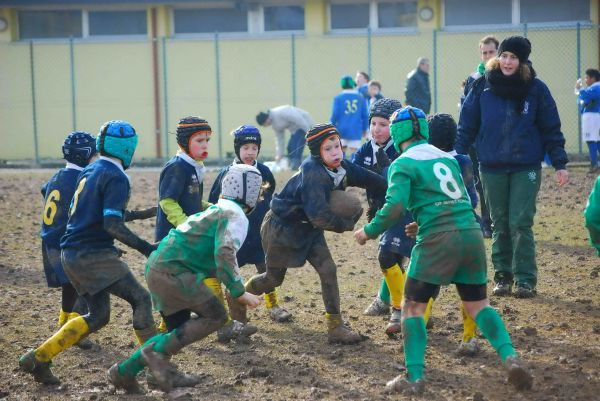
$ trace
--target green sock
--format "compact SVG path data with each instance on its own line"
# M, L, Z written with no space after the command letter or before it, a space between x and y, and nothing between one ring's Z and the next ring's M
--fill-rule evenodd
M176 336L177 334L178 329L175 329L170 332L166 333L165 333L156 341L154 347L153 345L153 350L160 353L167 355L168 354L165 348L166 344L170 341L171 341L172 336Z
M403 320L402 324L402 328L406 367L408 374L408 380L413 382L423 378L424 364L427 341L426 323L423 317L419 316L420 317L410 317Z
M512 344L510 336L505 327L503 320L494 308L487 306L482 309L475 317L475 321L482 333L488 340L499 355L503 362L510 356L516 355L516 352Z
M148 340L141 346L127 359L118 365L118 370L121 375L135 376L144 369L145 366L142 361L141 352L145 345L152 342L157 342L163 334L162 333L154 336Z
M378 295L379 299L389 305L391 302L390 294L389 289L385 280L386 279L382 277L381 284Z

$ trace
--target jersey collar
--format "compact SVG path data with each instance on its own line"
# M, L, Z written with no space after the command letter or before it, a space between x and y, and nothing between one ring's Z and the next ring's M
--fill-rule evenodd
M71 169L79 171L82 171L83 169L83 168L73 163L68 162L67 161L65 169Z
M102 156L99 156L99 159L108 161L109 162L113 164L119 168L123 173L125 173L122 164L113 160L108 157L104 156L100 155Z

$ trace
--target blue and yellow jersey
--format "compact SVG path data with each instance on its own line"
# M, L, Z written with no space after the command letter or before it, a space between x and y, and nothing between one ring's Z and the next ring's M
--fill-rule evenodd
M120 164L101 155L99 160L86 167L81 173L77 182L76 189L70 205L69 216L65 234L61 240L61 249L99 249L110 248L114 246L114 239L103 227L104 216L114 216L123 219L130 195L130 181Z
M68 166L61 169L47 182L42 186L42 193L45 202L42 216L41 237L45 246L56 249L60 249L60 239L64 235L67 224L69 208L76 186L78 177L83 169L77 166L73 167Z
M194 161L190 157L184 154L178 154L169 160L161 172L159 182L159 201L169 198L177 202L186 217L202 211L203 182L195 166L190 163L186 158ZM159 205L156 219L155 240L158 241L162 240L174 226L168 220L166 214Z

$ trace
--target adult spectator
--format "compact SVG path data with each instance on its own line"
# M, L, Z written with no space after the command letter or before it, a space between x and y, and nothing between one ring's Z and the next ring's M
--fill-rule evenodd
M546 151L549 155L560 187L568 181L566 166L568 161L564 146L565 142L555 101L546 85L538 78L528 58L531 52L531 42L522 36L512 36L503 40L498 50L498 57L488 62L484 76L476 81L467 96L461 110L456 147L458 153L467 154L471 145L475 143L486 202L489 207L493 224L492 261L495 272L494 294L500 296L512 293L513 280L516 286L514 296L526 298L535 296L538 275L535 257L535 243L532 229L536 208L536 198L541 182L541 162Z
M408 74L406 83L405 94L406 100L405 105L409 105L421 109L425 114L429 114L431 105L431 95L429 83L429 75L430 63L428 59L422 57L417 60L417 67Z
M362 144L362 138L366 135L366 131L368 127L368 115L365 98L355 90L356 84L350 75L346 75L341 78L340 83L342 91L336 95L333 101L332 112L330 119L331 123L335 125L341 137L341 142L344 152L349 151L350 155L354 154Z
M461 97L461 106L474 82L481 77L482 77L485 71L485 65L488 61L496 56L499 43L498 39L493 36L486 36L479 41L479 50L481 62L473 73L466 78L463 93ZM483 193L483 189L479 173L479 162L474 147L470 147L469 155L473 163L473 172L475 181L475 185L480 198L481 218L480 222L484 238L491 238L492 234L490 214Z
M287 157L289 161L290 168L294 170L298 169L303 159L303 153L305 145L305 134L315 124L309 113L297 107L289 105L282 105L257 114L256 120L259 125L266 127L271 126L275 132L276 150L276 155L275 159L278 163L284 158L285 134L286 129L290 132L290 138L287 145Z
M590 160L590 166L589 173L597 173L600 169L600 165L598 159L598 155L600 152L600 70L590 68L585 71L585 80L586 88L582 88L582 83L581 79L577 80L575 88L575 92L578 96L581 107L582 140L586 142L588 147Z
M355 80L357 86L357 90L360 94L364 96L367 101L371 96L369 95L368 88L368 83L370 82L370 78L369 74L363 71L357 71L356 75Z

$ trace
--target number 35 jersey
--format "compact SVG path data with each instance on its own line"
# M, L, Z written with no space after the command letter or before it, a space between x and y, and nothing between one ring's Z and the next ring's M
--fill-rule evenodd
M365 227L365 231L369 237L374 238L400 219L409 210L412 214L419 227L417 240L433 233L456 230L479 229L472 206L462 179L460 167L453 156L440 150L424 141L417 141L412 144L391 164L388 175L388 188L386 194L386 203L371 222Z
M114 239L103 227L104 216L112 216L123 219L130 194L130 186L129 179L120 164L102 156L97 161L89 165L81 172L70 207L66 231L61 241L61 249L72 248L81 249L104 249L113 247Z
M50 248L60 249L60 240L64 233L67 225L69 207L76 187L77 179L82 169L69 168L67 167L59 170L48 182L44 184L41 190L45 200L45 204L42 217L41 236L43 243Z

